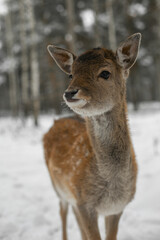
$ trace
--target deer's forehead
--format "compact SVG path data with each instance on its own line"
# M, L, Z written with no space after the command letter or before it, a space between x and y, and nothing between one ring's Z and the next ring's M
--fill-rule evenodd
M109 50L105 49L98 48L86 52L78 57L77 58L74 63L73 66L73 71L77 71L75 72L82 71L83 69L84 73L86 71L92 70L90 71L96 71L101 67L106 66L104 65L111 67L116 63L115 58L115 56L113 52Z
M100 60L107 58L109 58L113 60L117 59L115 57L115 53L113 51L103 48L95 48L93 49L88 51L80 55L77 59L78 62L84 62Z
M100 61L104 60L104 56L98 51L91 50L93 51L89 51L79 56L76 61L78 63L86 63L86 64L91 62L95 63L100 60Z

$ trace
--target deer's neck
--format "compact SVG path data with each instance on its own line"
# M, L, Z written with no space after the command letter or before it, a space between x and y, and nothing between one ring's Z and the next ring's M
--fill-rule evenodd
M106 175L106 167L114 170L115 165L121 166L127 163L127 159L129 162L130 157L130 153L131 145L128 127L127 123L126 110L126 102L120 105L113 108L112 111L102 114L103 115L89 117L86 119L88 132L91 143L96 156L97 161L99 169L102 174Z

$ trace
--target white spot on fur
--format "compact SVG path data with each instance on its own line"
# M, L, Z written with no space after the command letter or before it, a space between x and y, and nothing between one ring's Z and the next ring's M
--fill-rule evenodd
M63 173L62 172L62 169L54 166L53 169L53 171L58 173L59 174Z
M81 164L82 160L80 158L76 163L77 167L78 166Z

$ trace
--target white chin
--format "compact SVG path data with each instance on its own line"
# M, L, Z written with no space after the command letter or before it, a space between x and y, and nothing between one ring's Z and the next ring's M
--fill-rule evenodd
M110 111L112 108L112 106L106 106L103 108L97 108L89 107L89 109L86 105L86 107L83 108L82 106L81 108L75 107L76 108L72 107L71 109L78 114L79 114L85 117L89 117L101 115L105 113L106 112Z
M87 101L83 99L80 99L74 102L70 102L66 101L66 103L70 108L74 110L74 108L80 108L84 106L86 106L84 105L88 102Z

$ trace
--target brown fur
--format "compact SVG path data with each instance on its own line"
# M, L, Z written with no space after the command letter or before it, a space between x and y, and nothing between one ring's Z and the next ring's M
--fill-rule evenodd
M66 72L72 74L73 78L67 90L69 91L77 89L76 97L81 100L84 105L68 105L76 112L85 116L85 122L79 118L66 118L56 121L49 131L45 134L43 139L46 161L53 185L60 199L61 212L63 232L63 240L67 240L66 225L66 219L68 203L72 205L81 233L83 240L101 240L96 217L100 214L104 214L106 221L106 240L116 240L119 219L125 206L131 201L134 195L136 187L137 166L134 152L130 137L127 120L126 95L126 79L128 72L126 74L126 64L123 69L120 65L124 61L122 53L117 53L118 55L107 49L98 48L89 51L76 58L70 68L73 72ZM106 80L99 77L100 72L108 70L112 75ZM129 41L134 44L138 44L134 34ZM135 60L136 56L131 51L132 57L129 67ZM65 70L65 62L61 62L61 69ZM62 50L63 56L69 52ZM124 43L124 52L126 47ZM53 50L56 51L56 46Z

